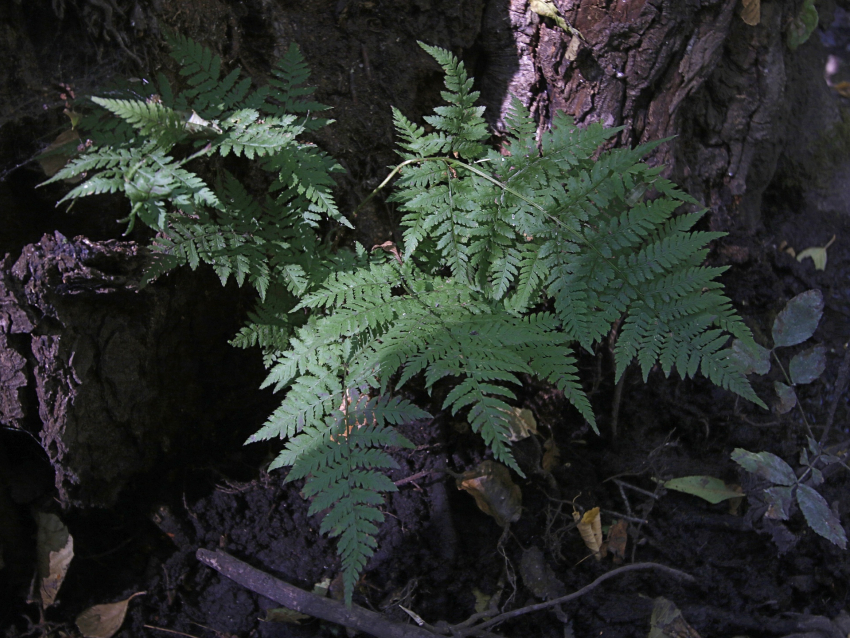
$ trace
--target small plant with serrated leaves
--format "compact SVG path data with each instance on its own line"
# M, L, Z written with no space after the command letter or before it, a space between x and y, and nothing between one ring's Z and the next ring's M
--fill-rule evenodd
M511 406L522 375L532 375L557 387L595 430L593 410L578 375L576 347L589 350L619 326L614 353L618 378L635 359L646 378L653 367L688 377L700 372L714 383L762 405L726 345L732 336L749 345L753 338L722 291L718 278L724 269L704 265L710 242L721 234L694 230L703 214L697 202L640 160L659 143L599 152L618 131L593 124L580 130L562 113L538 139L537 126L519 100L513 101L504 148L495 149L463 64L447 51L422 45L445 71L445 105L426 118L431 133L393 110L402 160L379 189L397 177L392 199L402 210L403 243L331 252L312 232L320 214L345 224L330 195L332 161L296 138L310 122L291 82L251 92L235 71L222 78L219 59L189 40L175 39L175 53L192 88L175 95L161 78L159 100L97 100L129 130L116 143L92 148L55 176L53 181L99 170L67 195L69 201L95 192L122 191L131 201L130 223L136 218L159 231L154 247L165 266L208 261L223 275L249 280L265 299L234 343L262 346L269 374L265 384L285 393L282 403L251 441L279 438L287 441L270 468L291 466L286 480L305 479L304 494L312 500L310 513L325 512L320 530L338 538L347 602L376 545L384 493L397 489L385 471L398 465L389 450L412 445L393 426L430 415L394 393L414 379L430 391L440 381L449 389L440 409L464 415L498 461L522 475L511 450ZM272 176L269 192L259 201L220 167L217 156L246 155ZM290 53L290 64L276 66L279 77L300 68L301 60Z
M820 377L826 366L826 347L817 344L792 356L786 370L776 349L800 345L813 336L822 316L824 304L820 290L809 290L791 299L777 316L772 327L773 349L768 349L753 343L733 342L734 357L745 373L767 374L771 368L771 357L775 360L786 382L774 381L775 396L774 411L783 415L798 406L807 430L807 446L800 451L800 472L795 472L791 466L779 457L769 452L754 453L738 448L732 454L732 459L749 472L757 476L770 486L760 488L757 500L764 502L764 518L776 521L788 521L797 505L808 524L815 532L844 549L847 542L846 534L837 516L816 488L824 483L823 470L833 464L843 463L845 459L829 450L826 443L834 414L832 409L820 439L816 439L794 388L811 383ZM846 360L839 374L838 387L846 382L848 364Z

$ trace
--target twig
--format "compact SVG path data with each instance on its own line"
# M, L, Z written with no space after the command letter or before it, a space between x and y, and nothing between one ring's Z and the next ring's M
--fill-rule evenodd
M144 627L160 631L179 635L184 636L188 638L197 638L196 636L178 631L156 626L149 625L145 624Z
M645 524L649 521L645 519L633 516L634 515L626 515L610 510L605 509L601 511L614 517L631 522Z
M552 600L503 613L487 621L473 627L463 628L458 631L456 627L451 627L452 635L458 638L465 636L472 635L476 632L525 614L550 608L570 601L580 597L594 589L607 580L627 572L640 570L655 569L688 582L695 582L695 578L687 573L656 563L637 563L618 568L604 574L583 588L571 594Z
M839 401L843 396L848 384L848 378L850 378L850 349L849 344L845 344L845 354L839 369L836 381L834 387L834 396L830 406L825 428L821 435L820 442L821 446L825 445L832 426Z
M612 479L619 487L628 488L632 490L654 499L660 498L658 494L648 491L618 479Z
M425 477L440 470L426 470L414 474L394 482L394 485L398 487Z
M222 551L212 551L201 548L196 553L198 560L244 587L291 609L311 616L332 622L381 638L434 638L435 634L422 628L411 625L405 625L390 620L379 614L354 605L349 607L338 601L317 596L267 574Z

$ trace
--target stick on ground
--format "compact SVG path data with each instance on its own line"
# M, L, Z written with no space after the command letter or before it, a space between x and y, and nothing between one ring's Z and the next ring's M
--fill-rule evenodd
M392 621L379 614L354 605L349 608L335 600L323 598L282 581L224 552L202 549L197 549L196 556L199 561L212 568L244 587L291 609L314 617L343 625L380 638L436 638L434 633L412 625L406 625Z

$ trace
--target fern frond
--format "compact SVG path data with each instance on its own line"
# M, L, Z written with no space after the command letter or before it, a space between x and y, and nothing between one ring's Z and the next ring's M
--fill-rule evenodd
M217 118L223 113L234 108L244 100L252 83L248 77L238 81L241 70L236 68L225 77L221 77L222 59L208 48L181 34L167 33L166 38L171 48L170 55L180 66L180 75L185 77L191 88L182 91L178 99L202 117L209 119Z
M281 117L292 114L307 116L299 119L301 126L308 131L315 130L329 124L330 120L323 118L311 117L311 114L327 111L330 107L309 99L316 89L306 85L310 76L310 71L297 45L292 43L285 53L272 68L268 90L262 95L263 103L263 110L275 116Z
M237 156L243 155L250 159L277 154L282 152L292 145L296 134L301 132L301 128L292 126L295 116L289 116L282 118L267 118L259 121L259 113L252 109L243 109L232 114L221 122L221 127L226 133L216 144L221 156L227 156L231 151Z
M109 99L96 97L91 97L94 103L106 109L122 119L139 131L139 135L155 140L165 146L170 147L186 136L185 119L183 115L159 103L136 100Z
M380 470L397 468L398 464L384 448L391 447L413 448L412 444L389 425L428 417L427 413L403 400L386 396L373 399L361 396L355 391L349 391L343 405L321 423L314 423L290 441L273 466L293 465L286 480L307 479L303 491L305 496L312 499L309 514L331 509L323 518L320 531L339 538L338 550L341 558L346 601L350 604L354 586L376 546L375 538L384 515L377 507L383 503L383 493L397 491L396 485Z
M483 116L484 108L475 106L475 102L480 94L476 91L471 91L473 80L467 76L464 64L448 51L419 42L420 47L430 54L441 66L446 74L445 83L447 90L440 94L448 102L448 106L435 107L435 116L426 116L425 120L436 129L446 133L450 142L448 151L457 153L462 157L468 159L478 159L485 151L481 142L490 136Z

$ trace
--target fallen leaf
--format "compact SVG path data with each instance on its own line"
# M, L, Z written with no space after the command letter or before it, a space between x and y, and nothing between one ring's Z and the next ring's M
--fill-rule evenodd
M137 596L145 594L147 592L138 592L124 600L113 603L96 605L82 612L76 619L76 624L82 634L87 638L110 638L119 631L124 621L130 600Z
M603 557L601 552L603 539L602 535L600 511L599 506L587 511L583 516L574 511L573 516L582 539L587 547L592 551L597 561Z
M47 147L36 158L40 166L47 177L51 177L61 170L71 158L77 155L77 148L81 141L80 134L75 130L71 129L63 132Z
M38 528L37 533L37 555L39 575L41 579L40 594L43 607L47 608L53 604L64 579L71 561L74 557L73 546L73 539L67 528L57 516L49 513L39 512L36 516Z
M558 579L555 573L546 561L542 551L538 548L533 546L522 553L519 572L524 585L538 598L546 600L551 600L565 595L566 591L565 585Z
M326 597L328 594L331 587L331 578L326 578L321 581L315 584L312 593L317 595L321 597Z
M481 463L474 469L463 473L456 481L458 489L466 491L472 495L479 509L483 512L493 517L501 527L516 521L520 518L522 496L520 488L512 480L508 468L494 461L487 460Z
M628 535L628 521L621 519L609 527L606 543L607 551L612 554L612 558L613 562L619 564L625 557Z
M310 616L285 607L279 607L266 610L266 614L265 621L268 622L299 624L304 620L310 619Z
M696 496L713 504L716 504L728 499L737 498L741 496L739 492L728 487L722 480L709 476L688 476L669 480L664 483L665 488L689 494Z
M508 413L509 440L513 442L519 441L529 437L533 434L537 434L537 422L531 410L514 407Z
M687 623L674 603L662 597L655 598L651 620L651 627L648 638L700 638L699 634Z
M567 25L557 8L551 0L529 0L529 8L535 13L543 17L547 17L553 19L559 27L566 31L568 29Z
M544 452L541 464L544 474L550 474L553 469L558 465L560 458L560 451L555 442L554 439L550 438L544 444Z
M759 24L760 20L760 0L742 0L742 5L740 11L740 16L745 23L751 26L755 26Z
M814 264L816 270L824 271L827 263L827 249L836 241L836 235L834 234L828 243L822 247L811 247L804 250L797 255L797 261L801 262L806 258L811 258Z
M473 588L472 592L476 602L475 603L474 609L476 613L482 613L489 609L490 602L491 596L483 593L477 588Z
M831 88L843 97L850 97L850 82L846 81L841 81L832 86Z

